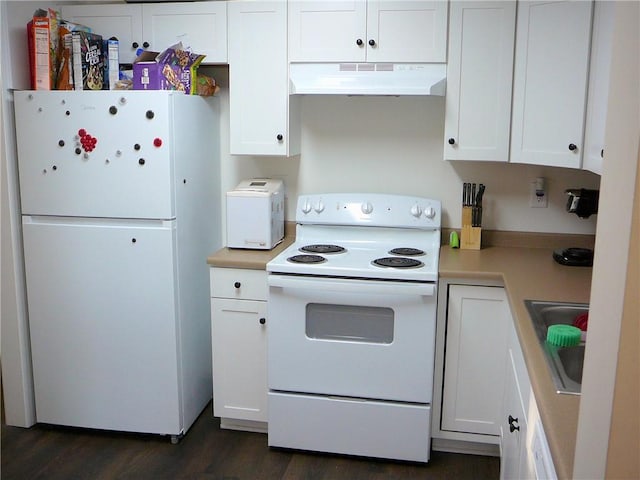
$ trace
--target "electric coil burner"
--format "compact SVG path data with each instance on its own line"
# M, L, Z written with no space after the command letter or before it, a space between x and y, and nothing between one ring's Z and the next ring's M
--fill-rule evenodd
M373 264L381 267L398 268L418 268L424 265L421 261L415 259L403 257L385 257L373 260Z
M404 247L402 248L395 248L389 251L388 253L393 255L408 256L420 256L425 255L425 251L415 248L410 248Z
M346 249L345 248L337 245L323 244L316 244L312 245L307 245L300 248L300 251L311 253L322 254L345 253Z
M430 426L435 350L436 307L441 213L440 201L427 198L393 195L348 193L302 196L298 198L296 213L296 241L267 264L269 292L267 305L269 322L267 357L268 381L268 442L269 446L422 462L428 462L430 454Z
M326 260L325 258L319 255L314 255L306 254L304 255L295 255L291 257L287 258L287 261L295 263L311 264L315 264L325 262Z

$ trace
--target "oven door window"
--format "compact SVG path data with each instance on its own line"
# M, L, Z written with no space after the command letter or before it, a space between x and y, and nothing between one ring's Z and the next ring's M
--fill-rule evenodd
M391 308L317 303L308 303L306 307L306 320L305 331L307 338L332 341L392 344L394 335L394 312Z

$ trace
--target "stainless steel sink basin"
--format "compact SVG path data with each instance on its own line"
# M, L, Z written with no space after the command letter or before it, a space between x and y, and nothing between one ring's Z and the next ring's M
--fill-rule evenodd
M555 324L572 324L577 316L589 310L589 304L554 302L531 300L525 300L525 304L530 316L539 341L544 352L558 393L574 394L579 395L581 391L581 385L585 347L583 341L579 346L569 347L560 347L550 344L546 340L548 327Z

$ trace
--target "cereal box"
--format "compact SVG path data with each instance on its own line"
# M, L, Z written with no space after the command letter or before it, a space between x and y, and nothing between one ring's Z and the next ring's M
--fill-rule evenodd
M196 94L197 90L195 81L197 69L205 56L190 53L182 49L180 43L160 53L145 51L137 58L133 65L133 90L175 90L190 94Z
M80 31L73 31L72 36L73 64L73 68L74 90L102 90L104 84L105 62L103 52L103 40L101 35Z

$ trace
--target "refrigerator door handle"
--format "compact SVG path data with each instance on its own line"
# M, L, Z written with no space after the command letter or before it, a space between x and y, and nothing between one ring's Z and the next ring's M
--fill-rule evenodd
M66 225L87 226L103 226L149 228L172 228L176 220L142 219L101 218L87 217L44 216L41 215L22 215L22 225L31 224Z

